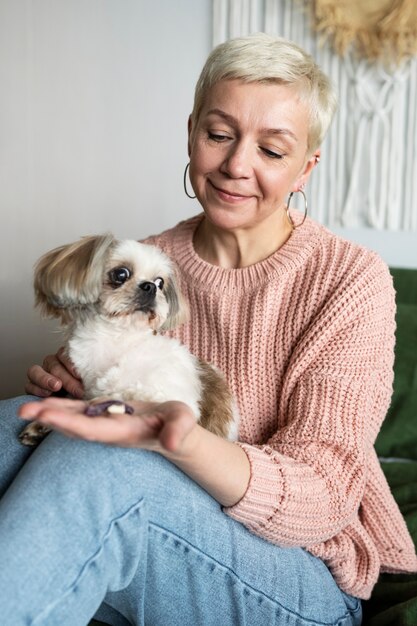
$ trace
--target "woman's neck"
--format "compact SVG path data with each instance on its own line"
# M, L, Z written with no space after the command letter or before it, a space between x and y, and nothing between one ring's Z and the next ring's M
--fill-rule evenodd
M196 230L193 241L195 252L205 261L213 265L228 269L244 268L264 260L276 252L287 241L291 234L292 229L284 210L271 215L269 219L249 228L226 230L218 227L204 217Z

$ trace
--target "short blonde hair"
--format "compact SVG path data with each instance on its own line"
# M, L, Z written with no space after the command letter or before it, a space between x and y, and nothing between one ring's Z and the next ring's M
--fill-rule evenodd
M197 124L209 89L219 81L237 79L246 82L274 83L295 86L299 92L301 100L306 103L310 111L310 127L308 141L308 152L311 153L319 147L328 129L337 106L337 100L330 81L311 56L294 43L283 38L276 38L263 33L258 33L253 35L229 40L215 47L206 61L196 86L193 110L191 115L194 126Z

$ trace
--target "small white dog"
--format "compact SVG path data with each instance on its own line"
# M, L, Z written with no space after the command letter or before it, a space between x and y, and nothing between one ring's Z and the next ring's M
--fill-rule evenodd
M60 319L66 333L66 352L80 374L84 387L86 401L105 397L123 401L135 400L156 401L178 400L187 403L192 409L198 422L213 433L232 440L237 439L238 415L231 394L223 377L217 369L193 356L184 345L175 339L158 332L175 328L186 319L187 309L178 288L173 265L167 256L158 248L131 240L118 241L111 235L87 237L49 252L40 259L35 268L35 287L36 303L46 315ZM45 436L45 428L33 421L21 432L20 441L26 445L36 445Z

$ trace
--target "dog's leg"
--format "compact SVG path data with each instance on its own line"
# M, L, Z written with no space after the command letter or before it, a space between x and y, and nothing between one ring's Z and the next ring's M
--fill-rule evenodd
M35 421L27 425L19 435L19 440L23 445L30 446L37 446L45 437L51 430L50 428L40 424Z

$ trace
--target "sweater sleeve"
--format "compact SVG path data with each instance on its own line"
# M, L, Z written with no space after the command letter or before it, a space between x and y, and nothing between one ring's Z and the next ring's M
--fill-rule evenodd
M386 266L375 254L367 253L333 289L296 345L286 372L280 400L280 423L284 425L263 445L240 444L250 460L251 475L247 492L237 504L224 509L226 513L246 526L253 532L279 545L307 547L329 539L348 526L357 515L365 488L367 459L387 410L392 393L395 321L395 300L391 277Z

